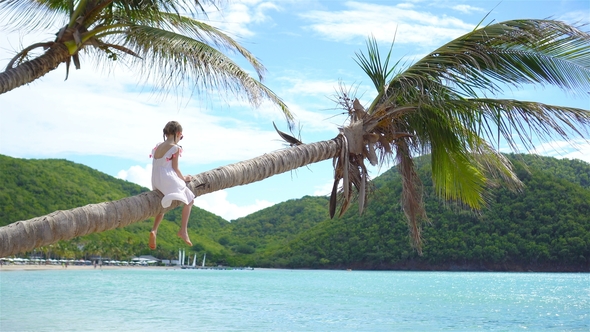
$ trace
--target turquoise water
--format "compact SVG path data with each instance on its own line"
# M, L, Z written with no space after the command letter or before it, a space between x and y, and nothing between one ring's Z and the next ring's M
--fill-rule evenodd
M407 272L266 270L240 271L135 269L97 270L17 271L0 273L0 331L441 331L472 331L476 330L499 331L540 330L563 331L590 331L590 274L521 273Z

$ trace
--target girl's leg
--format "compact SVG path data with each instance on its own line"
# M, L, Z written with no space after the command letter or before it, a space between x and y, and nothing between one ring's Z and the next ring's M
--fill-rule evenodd
M150 231L149 244L150 249L154 250L156 248L156 244L157 230L163 218L164 214L165 213L161 213L155 216L154 224L152 230Z
M188 224L188 220L190 216L191 211L194 200L188 204L183 207L182 214L182 218L181 227L177 235L183 239L187 245L191 246L193 245L189 238L187 230Z

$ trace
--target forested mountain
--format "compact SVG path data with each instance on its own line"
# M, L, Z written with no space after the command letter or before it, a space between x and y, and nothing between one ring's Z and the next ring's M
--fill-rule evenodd
M423 227L423 256L418 256L411 247L406 223L400 206L401 182L395 167L375 179L366 211L361 217L354 206L341 218L330 220L328 216L328 199L324 197L305 197L281 203L230 222L194 206L189 225L189 233L195 245L191 250L200 254L207 252L208 261L212 264L270 267L307 268L474 270L590 271L590 164L577 160L565 160L527 155L509 155L525 187L517 194L500 186L491 189L487 207L480 211L468 211L451 202L443 202L433 194L428 158L419 158L419 173L424 183L425 203L430 222ZM109 176L87 167L63 160L26 160L0 156L0 225L49 213L57 209L67 209L87 204L116 199L136 194L147 189ZM150 251L147 246L147 236L153 220L137 223L124 228L62 242L37 251L56 257L80 257L96 254L121 259L148 253L163 259L174 258L184 245L176 236L181 210L175 209L167 214L159 231L158 250Z
M220 239L221 243L232 249L235 254L227 262L233 265L268 266L275 266L267 260L260 257L268 256L281 249L301 233L309 230L328 218L328 198L324 197L305 197L287 201L256 212L246 217L232 221L231 225Z
M86 166L59 159L39 160L30 159L26 160L12 158L0 155L0 183L2 187L0 194L0 227L18 220L28 219L58 210L68 209L88 204L119 199L131 195L135 195L147 189L134 184L116 179Z
M303 232L282 248L271 253L260 253L258 264L266 266L287 267L389 269L419 269L589 271L590 245L590 191L588 179L590 175L590 164L577 160L565 160L527 155L509 156L525 186L518 194L502 187L491 189L488 207L478 212L465 210L453 203L443 202L434 195L426 158L422 158L419 173L424 184L425 204L431 225L424 225L423 234L424 243L423 256L419 256L411 248L404 216L400 206L401 184L399 175L394 168L373 181L376 188L363 215L359 217L353 206L341 219L326 220Z

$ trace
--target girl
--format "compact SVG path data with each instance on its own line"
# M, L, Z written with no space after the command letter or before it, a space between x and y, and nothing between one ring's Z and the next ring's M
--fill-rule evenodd
M152 184L153 190L158 190L164 194L161 203L164 208L169 207L174 199L185 203L182 212L182 216L181 227L177 235L184 240L187 245L192 246L187 230L188 221L195 196L187 187L185 183L191 181L191 175L183 176L178 167L178 160L181 155L182 149L177 143L183 138L181 125L175 121L169 121L163 129L164 142L156 145L152 152L153 161L152 178ZM156 248L156 240L158 227L163 218L164 213L160 213L155 218L154 224L149 237L149 246L152 250Z

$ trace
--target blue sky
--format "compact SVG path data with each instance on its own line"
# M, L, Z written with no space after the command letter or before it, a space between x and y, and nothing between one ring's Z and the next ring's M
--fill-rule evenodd
M183 125L185 138L182 142L185 152L179 163L184 174L197 174L217 167L252 158L285 147L273 129L273 121L285 132L288 127L276 106L264 104L255 109L238 97L214 91L203 91L197 94L169 95L164 99L139 85L133 72L122 66L109 71L82 55L82 69L71 71L66 82L64 65L39 80L0 96L0 154L21 158L61 158L84 164L110 175L150 187L150 150L161 138L162 128L168 120L177 120ZM557 1L436 1L320 1L292 0L270 1L249 0L226 3L220 12L210 9L209 14L210 23L226 31L261 60L268 70L263 82L284 100L295 114L298 129L294 134L306 142L332 139L345 119L332 100L340 84L356 92L356 96L366 104L374 95L371 83L354 61L355 53L364 50L367 37L373 34L385 53L396 35L392 57L408 64L447 42L471 30L491 11L485 22L549 17L572 23L590 21L590 4L587 0ZM196 205L231 220L283 201L308 195L325 195L329 193L333 173L331 161L325 161L256 183L197 197ZM520 91L506 90L503 97L590 109L590 98L565 94L557 89L532 86ZM0 30L0 66L4 66L22 46L52 39L55 30L28 33ZM574 148L557 140L549 145L540 145L532 152L563 158L576 158L590 162L590 143L579 140ZM370 169L373 178L389 167ZM242 59L232 56L247 69L251 69Z

